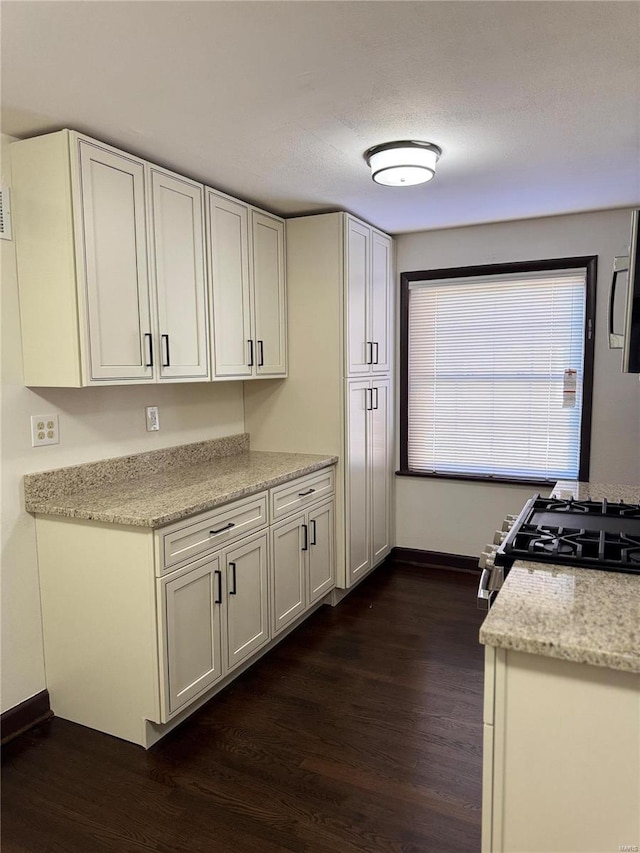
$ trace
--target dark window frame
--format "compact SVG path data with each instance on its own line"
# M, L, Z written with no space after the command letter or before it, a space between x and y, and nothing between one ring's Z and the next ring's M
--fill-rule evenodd
M408 465L408 340L409 318L409 283L419 281L523 273L529 273L578 268L585 268L586 294L584 336L584 369L578 481L589 481L592 416L597 269L598 255L586 256L437 269L402 272L400 278L400 385L399 393L400 469L395 474L404 476L519 484L547 485L554 484L555 480L523 478L473 474L452 474L411 470Z

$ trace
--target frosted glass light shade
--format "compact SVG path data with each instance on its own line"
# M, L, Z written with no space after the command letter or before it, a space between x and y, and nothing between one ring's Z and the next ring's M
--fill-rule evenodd
M365 154L365 158L372 171L372 177L375 182L387 186L409 186L429 181L434 177L436 164L442 152L439 147L429 142L413 141L403 141L382 144L369 149Z

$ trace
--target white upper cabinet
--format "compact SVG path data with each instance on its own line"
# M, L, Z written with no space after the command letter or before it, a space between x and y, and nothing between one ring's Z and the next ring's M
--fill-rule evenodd
M347 375L369 374L372 345L370 340L367 304L367 294L369 278L371 231L369 227L348 217L346 223L347 232L346 243L346 274L345 278L346 292L346 329Z
M151 327L145 217L144 163L128 156L112 152L80 138L77 150L80 178L81 259L84 263L88 317L88 338L90 357L90 380L116 380L149 379L153 376L149 351L145 352L145 344L150 345Z
M209 250L213 336L213 378L246 378L286 376L286 307L284 241L284 221L260 211L221 193L207 189L207 231Z
M251 376L255 366L255 348L251 318L249 254L249 206L207 188L207 233L209 244L209 254L213 340L213 373L216 378L247 378Z
M203 186L155 167L150 167L151 269L155 287L157 311L157 334L155 338L155 360L159 379L208 379L208 344L207 299L204 242L204 213Z
M193 381L209 379L209 370L202 186L153 166L140 159L72 131L66 130L11 145L25 385L72 387L76 386L167 381Z
M355 377L375 373L389 373L391 364L390 339L392 308L391 239L380 232L349 216L345 220L345 251L346 375Z
M393 297L392 275L391 238L372 229L371 244L371 258L368 309L370 334L373 348L371 369L373 373L388 374L391 369L390 341L392 336L391 321L393 314L393 306L391 301Z
M285 229L284 221L265 214L253 208L252 219L253 278L256 352L256 373L260 376L286 376L286 335L284 233Z

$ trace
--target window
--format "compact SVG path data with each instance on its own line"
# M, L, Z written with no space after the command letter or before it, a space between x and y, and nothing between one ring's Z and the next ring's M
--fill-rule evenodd
M596 257L588 257L443 270L408 272L401 274L401 474L544 483L564 479L588 479L593 360Z

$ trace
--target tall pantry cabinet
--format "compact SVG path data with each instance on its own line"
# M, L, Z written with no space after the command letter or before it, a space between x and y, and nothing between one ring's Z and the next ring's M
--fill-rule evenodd
M393 311L392 242L390 237L345 212L287 219L287 269L288 291L289 377L286 383L270 381L245 385L245 424L254 450L333 453L339 456L336 485L337 586L348 589L383 560L392 547L391 500L393 448Z

